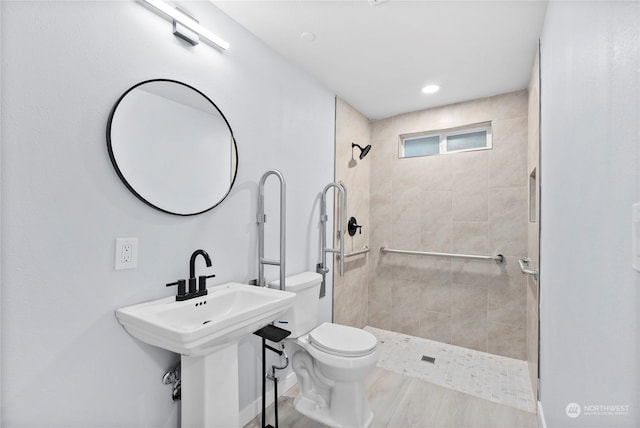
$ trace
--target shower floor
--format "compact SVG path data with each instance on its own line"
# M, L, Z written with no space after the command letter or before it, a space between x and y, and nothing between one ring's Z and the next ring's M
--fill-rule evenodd
M365 330L375 335L378 340L378 348L379 356L378 367L410 377L422 380L500 404L535 413L536 406L532 391L527 362L452 345L367 326Z

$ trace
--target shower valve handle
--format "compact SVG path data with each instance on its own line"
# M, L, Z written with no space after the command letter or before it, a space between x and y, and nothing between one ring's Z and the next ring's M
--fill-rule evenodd
M354 236L356 232L357 230L361 235L362 231L362 226L357 224L357 221L355 217L351 217L349 220L348 225L348 232L350 236Z

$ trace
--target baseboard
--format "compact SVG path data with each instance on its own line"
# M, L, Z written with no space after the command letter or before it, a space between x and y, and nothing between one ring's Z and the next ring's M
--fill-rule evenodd
M538 420L538 424L539 428L547 428L546 423L544 416L541 400L537 402L538 406L538 410L537 414Z
M242 409L239 416L241 428L248 423L261 413L262 407L262 397L258 397L255 401ZM278 396L281 396L298 382L295 373L291 371L285 378L280 380L278 384ZM273 395L273 383L268 381L266 393L267 398L266 401L266 408L274 402Z

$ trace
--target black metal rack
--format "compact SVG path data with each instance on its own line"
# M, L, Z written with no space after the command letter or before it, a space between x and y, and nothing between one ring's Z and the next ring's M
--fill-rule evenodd
M275 422L275 427L271 425L266 425L266 382L267 378L266 365L266 348L282 356L283 351L274 348L267 344L266 340L276 343L280 342L290 335L290 331L272 325L268 325L260 329L253 333L262 338L262 370L263 374L262 385L262 428L278 428L278 406L277 402L278 398L277 387L278 380L275 376L275 365L273 378L274 384L274 400Z

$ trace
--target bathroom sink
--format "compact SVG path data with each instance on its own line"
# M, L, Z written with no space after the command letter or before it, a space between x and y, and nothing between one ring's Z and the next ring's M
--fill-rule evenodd
M187 356L205 355L213 352L222 345L238 341L243 335L251 333L282 316L292 306L295 294L289 292L237 283L228 283L223 285L208 288L208 295L184 301L176 301L174 296L116 309L116 317L126 330L134 337L146 343Z

